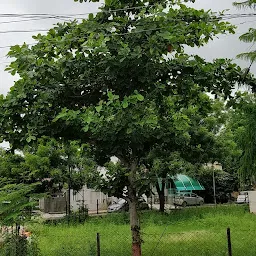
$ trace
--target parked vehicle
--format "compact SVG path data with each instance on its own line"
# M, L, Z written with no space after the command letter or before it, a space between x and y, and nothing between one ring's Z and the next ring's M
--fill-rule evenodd
M204 200L203 198L199 196L194 193L180 193L182 194L177 194L174 198L174 203L175 205L179 205L185 207L189 205L202 205L204 204Z
M108 213L115 212L123 211L127 211L129 210L129 206L126 200L122 199L120 199L116 202L115 202L108 207ZM148 204L146 202L143 198L139 198L138 202L139 206L139 210L148 210L149 208Z
M120 211L121 210L125 207L126 201L127 200L121 199L117 200L119 201L112 203L113 204L109 205L108 210L109 213L114 212Z
M249 202L249 200L248 191L241 191L238 196L236 202L238 204L250 203Z

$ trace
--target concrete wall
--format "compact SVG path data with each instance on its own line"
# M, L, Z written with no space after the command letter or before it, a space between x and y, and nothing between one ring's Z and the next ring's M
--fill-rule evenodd
M110 204L114 201L117 201L117 198L113 197L109 197L105 194L101 192L90 189L85 185L78 193L74 194L72 189L71 192L70 201L71 207L71 211L77 211L80 207L85 206L87 207L89 211L96 211L97 209L97 201L98 203L98 210L106 210L109 204ZM62 196L55 197L43 198L39 200L39 206L40 210L46 213L65 213L66 211L67 204L66 200L66 196L68 199L67 191L65 191L62 195Z
M113 201L113 198L109 198L108 195L105 194L101 192L93 190L94 189L88 189L86 185L85 185L82 190L75 194L74 195L72 189L71 192L71 210L75 211L79 209L79 207L83 205L87 207L89 211L96 211L97 209L97 199L98 201L98 209L101 210L106 210L108 205Z
M249 191L248 194L249 198L249 202L250 212L256 214L256 191Z
M66 211L66 198L62 196L60 197L51 197L43 198L39 200L39 206L40 210L46 213L65 213Z

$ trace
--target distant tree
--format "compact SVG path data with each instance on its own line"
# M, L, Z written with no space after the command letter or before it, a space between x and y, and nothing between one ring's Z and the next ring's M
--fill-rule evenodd
M29 175L37 180L43 181L48 188L48 190L51 188L60 191L65 185L67 185L76 192L80 190L84 186L86 181L85 174L89 170L87 169L96 168L95 163L92 156L90 147L88 145L82 144L76 141L58 141L52 138L45 137L38 139L38 140L30 146L26 146L24 149L24 154L25 164L29 171Z
M2 220L14 220L14 218L22 214L22 210L34 204L33 198L38 198L46 193L52 194L57 192L61 192L64 187L70 189L76 192L82 188L86 182L86 174L89 169L96 168L94 162L89 153L90 149L86 146L74 141L63 143L58 142L55 140L44 137L36 141L32 146L28 146L24 149L22 154L14 154L2 150L0 156L0 199L2 203L0 218L2 214Z
M231 193L238 190L239 184L238 174L237 173L231 174L222 170L213 170L212 168L204 167L200 167L202 168L198 168L197 172L190 173L191 176L195 178L204 186L205 190L199 193L204 197L206 203L213 203L214 201L213 184L213 172L214 172L215 180L216 203L226 203L232 199L231 197Z
M233 100L232 107L226 111L227 113L227 120L218 135L218 141L221 156L219 162L221 162L224 171L229 173L238 177L240 181L240 186L251 186L255 183L256 163L255 153L256 153L255 129L256 125L255 121L256 113L256 106L255 95L250 93L237 93Z
M151 150L145 162L146 167L150 170L148 179L152 179L157 189L160 203L160 211L164 211L164 196L166 184L172 180L167 178L179 173L193 173L194 176L204 163L220 161L223 149L221 144L217 135L219 133L226 121L227 115L225 109L223 100L211 100L207 95L203 95L200 97L204 98L204 103L197 101L198 105L184 109L174 108L174 112L180 112L186 115L187 119L187 130L183 130L183 132L169 138L169 142L158 145ZM204 108L200 107L204 104Z

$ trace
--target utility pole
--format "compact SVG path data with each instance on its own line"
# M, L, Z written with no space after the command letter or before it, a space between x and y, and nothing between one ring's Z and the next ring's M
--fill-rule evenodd
M71 168L69 164L68 165L69 176L68 181L68 214L70 217L71 211Z
M151 190L150 188L151 192L151 201L150 205L151 207L150 206L152 212L153 207L153 190L152 192L153 188L151 183L150 182L150 186Z
M215 207L217 205L216 198L216 188L215 179L214 164L212 163L213 177L213 189L214 201Z

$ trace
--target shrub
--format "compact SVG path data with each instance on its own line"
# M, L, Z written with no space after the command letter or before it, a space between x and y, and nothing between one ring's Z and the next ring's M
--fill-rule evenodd
M8 234L7 236L6 234L4 241L3 246L0 250L1 256L25 256L23 255L30 256L41 256L40 252L36 238L36 237L33 236L29 238L27 238L24 236L22 236L14 234Z

